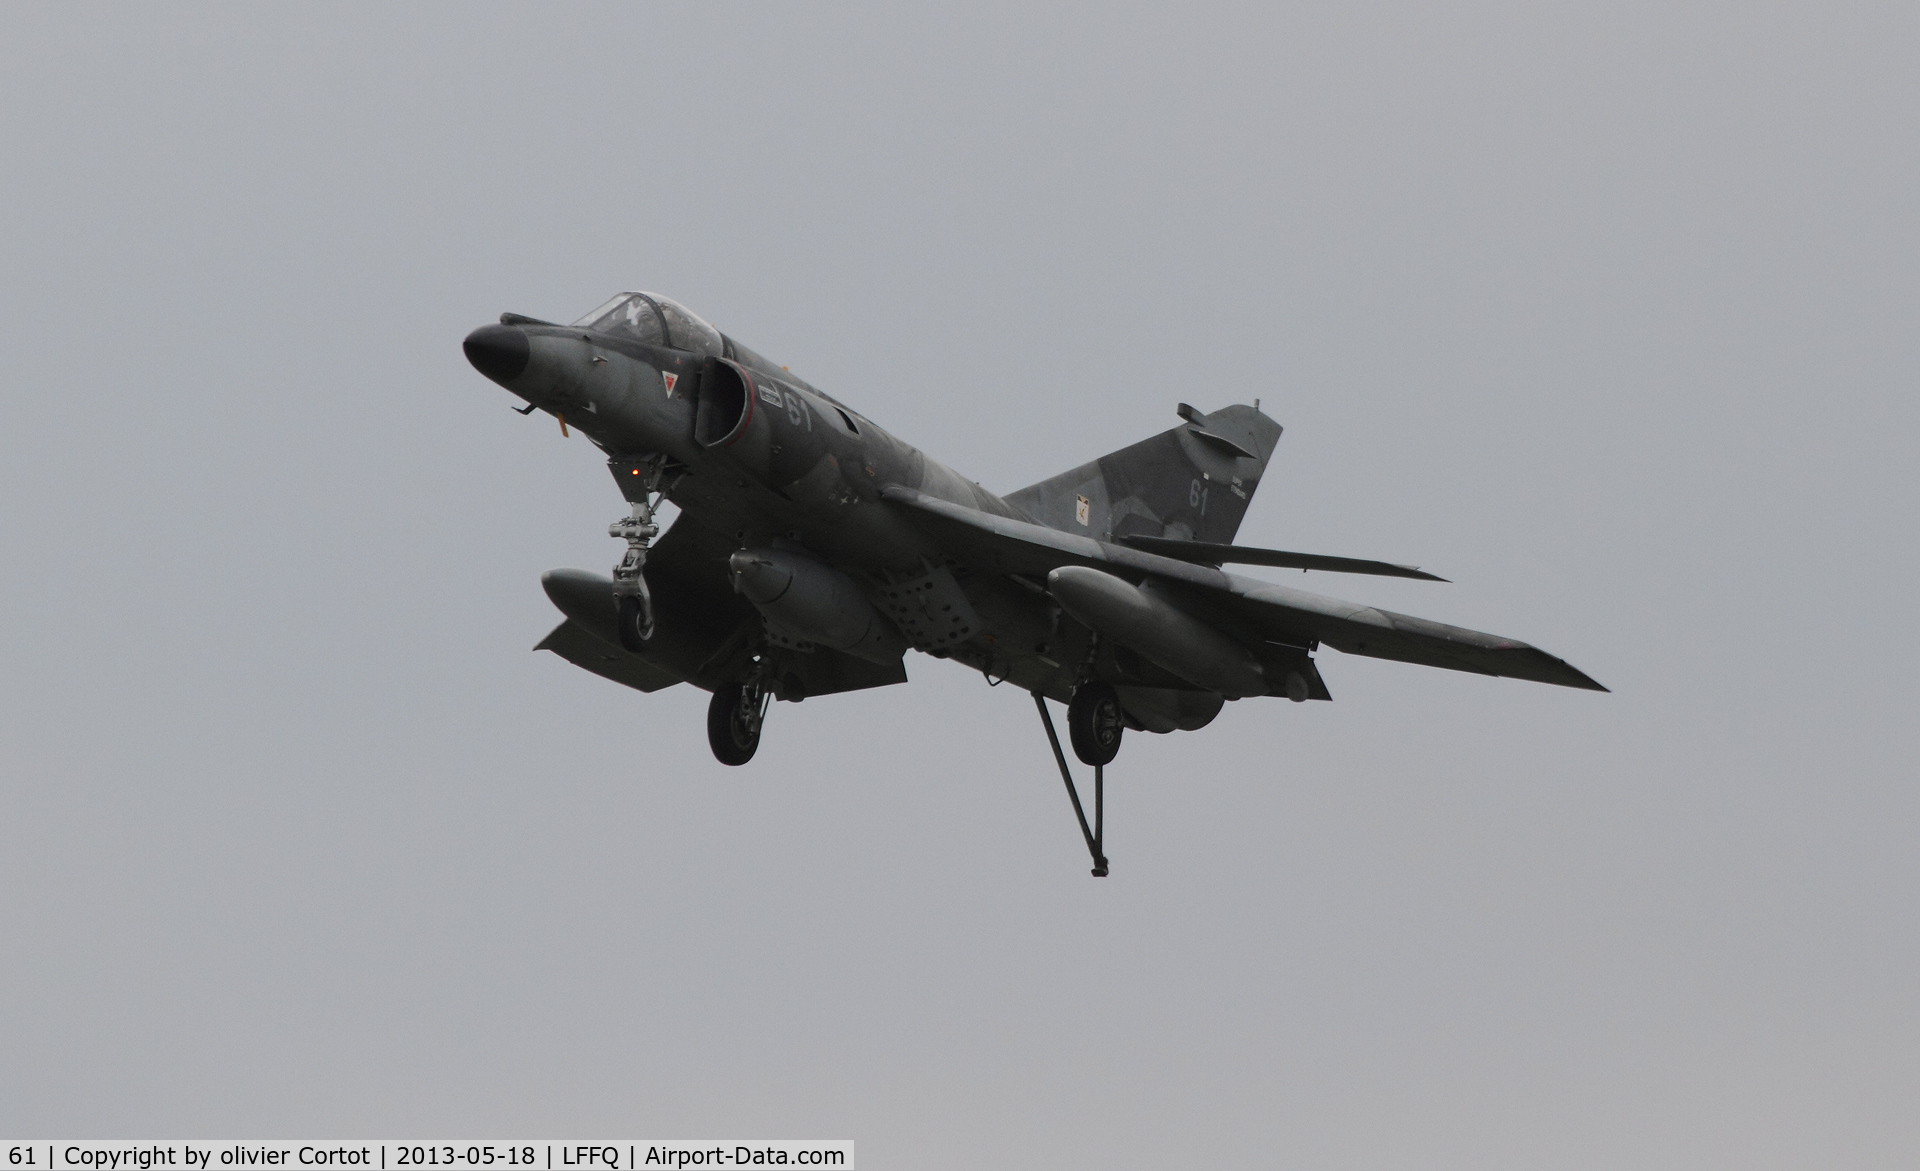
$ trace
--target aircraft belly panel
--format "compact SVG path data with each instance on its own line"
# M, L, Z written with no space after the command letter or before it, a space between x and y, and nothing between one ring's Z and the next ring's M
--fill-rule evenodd
M916 649L924 651L943 650L968 641L982 632L983 624L949 569L941 565L922 575L894 581L874 592L883 610Z

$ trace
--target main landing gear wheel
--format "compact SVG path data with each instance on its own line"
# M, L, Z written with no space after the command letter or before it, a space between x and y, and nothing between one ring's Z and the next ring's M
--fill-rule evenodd
M653 634L653 619L641 597L630 595L623 595L618 598L617 631L621 646L629 652L638 653L645 651L649 645Z
M1117 695L1111 687L1103 683L1091 682L1082 685L1073 694L1068 709L1069 735L1076 755L1083 763L1093 766L1102 766L1113 761L1119 749L1124 729L1124 721Z
M738 684L726 684L715 691L710 702L707 720L708 737L713 754L721 763L732 766L744 765L753 757L757 748L764 718L764 701L757 689Z

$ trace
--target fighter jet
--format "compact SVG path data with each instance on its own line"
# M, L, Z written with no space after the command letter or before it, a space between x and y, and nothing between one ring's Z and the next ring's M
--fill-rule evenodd
M1127 730L1162 734L1203 729L1229 701L1277 696L1297 702L1332 698L1314 660L1317 649L1601 691L1607 690L1568 663L1528 644L1228 573L1225 564L1444 580L1409 565L1239 546L1232 542L1283 430L1254 403L1204 411L1179 403L1178 426L1004 496L982 487L662 295L627 291L568 326L508 313L466 337L463 351L476 370L506 389L598 447L630 510L607 531L627 547L609 576L562 568L543 575L545 593L566 618L535 647L642 693L687 683L711 693L706 731L719 761L741 766L755 756L770 705L906 682L908 649L968 667L1032 695L1098 875L1104 875L1104 774ZM1045 701L1064 703L1073 753L1094 770L1094 819L1090 826ZM654 518L663 500L679 508L664 536Z

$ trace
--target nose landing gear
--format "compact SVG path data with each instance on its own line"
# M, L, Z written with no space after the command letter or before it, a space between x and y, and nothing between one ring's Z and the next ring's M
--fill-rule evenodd
M647 649L654 632L654 614L644 569L651 541L660 533L653 514L663 496L668 457L657 455L637 460L616 460L609 463L630 504L630 516L609 526L609 537L626 540L628 547L622 559L613 569L613 592L617 601L617 631L623 649L636 654ZM639 481L636 485L621 476L622 469Z

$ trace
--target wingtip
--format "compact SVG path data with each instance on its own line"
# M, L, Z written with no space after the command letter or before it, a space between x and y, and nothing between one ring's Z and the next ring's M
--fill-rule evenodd
M1567 685L1582 689L1592 690L1604 693L1611 693L1610 689L1579 670L1562 661L1563 668L1574 677Z
M1537 648L1529 648L1538 658L1534 660L1542 669L1531 677L1538 681L1571 688L1606 692L1610 690L1565 660Z

